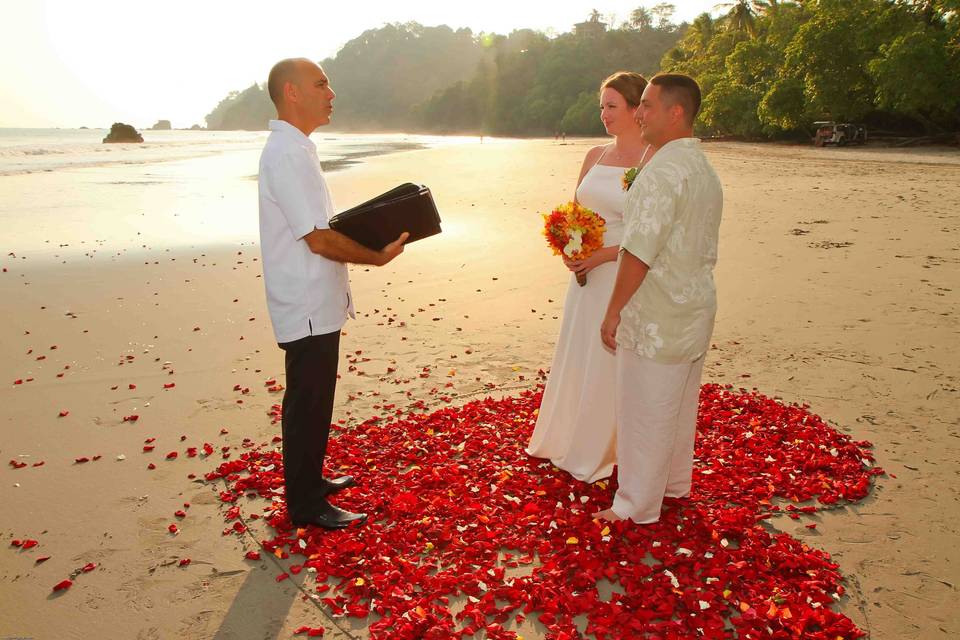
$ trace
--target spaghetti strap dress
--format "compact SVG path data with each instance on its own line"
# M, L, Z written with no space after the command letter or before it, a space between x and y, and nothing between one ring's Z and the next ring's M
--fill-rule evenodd
M600 327L614 286L618 265L616 261L608 261L588 272L586 286L579 286L572 272L567 291L559 337L534 430L526 451L531 456L550 459L555 465L580 480L591 483L611 475L615 463L616 441L615 396L615 356L604 348L600 338ZM603 165L598 162L585 175L576 191L577 201L605 219L604 246L619 246L623 233L623 210L626 193L621 185L625 167Z

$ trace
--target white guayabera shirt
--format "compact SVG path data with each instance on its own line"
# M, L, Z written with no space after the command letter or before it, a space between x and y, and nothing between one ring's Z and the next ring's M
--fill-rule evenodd
M698 138L680 138L664 145L638 175L626 196L624 213L625 229L621 249L629 252L650 267L642 284L621 312L621 322L617 334L618 346L658 362L672 364L696 361L706 352L713 329L717 303L713 272L716 261L723 196L719 179L703 153Z
M309 336L330 333L342 328L348 316L354 316L346 265L313 253L302 238L315 229L329 229L328 219L335 212L314 143L298 129L285 121L271 120L269 124L271 132L260 158L259 179L259 216L262 260L268 308L277 342L285 343Z

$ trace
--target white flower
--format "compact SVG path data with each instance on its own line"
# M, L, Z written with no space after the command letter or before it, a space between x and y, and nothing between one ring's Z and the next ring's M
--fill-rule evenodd
M659 326L655 323L647 323L643 328L643 332L638 338L638 342L637 346L643 353L644 357L652 358L658 349L662 348L663 344L663 340L659 335Z
M675 252L679 252L683 250L684 246L686 230L682 225L675 225L671 232L667 242L668 248Z
M571 257L582 249L582 242L583 230L579 229L571 229L569 233L569 239L563 251L568 257Z
M637 217L635 223L637 232L641 235L655 235L659 233L661 226L660 220L656 216L651 215L649 206L644 208Z

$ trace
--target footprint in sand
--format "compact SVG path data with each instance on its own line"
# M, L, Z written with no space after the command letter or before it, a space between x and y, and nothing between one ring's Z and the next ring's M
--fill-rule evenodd
M845 241L843 242L838 242L826 240L825 241L813 242L809 243L808 247L823 249L844 248L852 246L854 243Z

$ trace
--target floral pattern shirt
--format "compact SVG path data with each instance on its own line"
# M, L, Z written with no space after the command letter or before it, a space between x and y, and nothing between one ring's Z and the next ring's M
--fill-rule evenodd
M697 138L680 138L664 145L638 175L626 196L624 215L625 231L620 250L629 252L650 267L642 284L621 312L621 323L617 332L618 346L661 363L680 363L697 361L706 352L713 329L717 303L713 272L716 261L723 196L719 178L705 156Z

